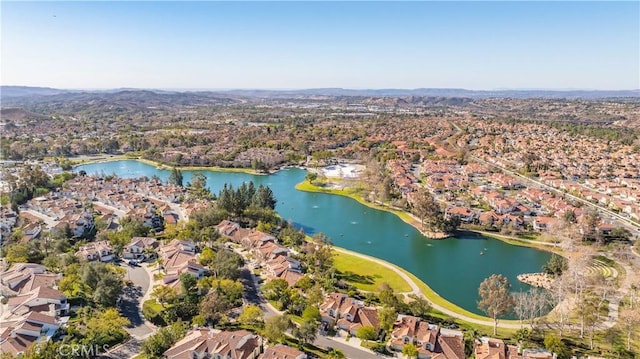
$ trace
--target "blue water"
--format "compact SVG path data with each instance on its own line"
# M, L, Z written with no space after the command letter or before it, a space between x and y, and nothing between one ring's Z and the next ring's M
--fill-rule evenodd
M471 312L484 314L477 309L478 293L477 289L481 281L492 274L499 273L507 277L515 290L529 288L515 278L520 273L539 272L542 265L549 260L551 254L535 249L511 245L501 241L480 236L467 236L443 240L431 240L393 214L369 208L349 198L321 193L311 193L294 190L295 185L304 179L306 172L300 169L287 169L272 175L264 176L239 173L196 171L206 176L208 184L213 193L218 193L224 183L231 183L235 187L246 181L267 185L271 187L278 201L276 209L281 216L311 235L320 231L332 238L335 245L351 250L386 260L409 271L426 283L442 297ZM133 160L127 160L78 166L77 171L84 170L90 174L115 174L126 178L157 175L166 181L170 172ZM193 171L183 171L185 185L190 179Z

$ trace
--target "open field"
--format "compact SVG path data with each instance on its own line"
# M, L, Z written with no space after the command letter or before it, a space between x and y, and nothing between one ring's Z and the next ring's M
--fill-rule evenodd
M362 258L354 256L344 252L335 252L334 257L334 267L340 271L342 279L361 290L374 292L377 291L381 284L385 282L391 286L395 292L410 292L411 288L409 284L394 271L386 267Z

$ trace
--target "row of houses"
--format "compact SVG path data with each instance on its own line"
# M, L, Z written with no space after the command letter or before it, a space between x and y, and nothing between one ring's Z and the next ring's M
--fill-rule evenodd
M523 349L518 346L507 345L502 341L503 340L485 337L476 340L474 350L476 359L556 359L556 355L553 353L543 349Z
M237 223L225 220L215 227L222 236L233 242L241 245L253 255L253 256L264 269L267 279L284 279L290 286L294 286L303 276L301 269L301 263L290 256L291 250L279 244L277 239L273 236L256 230L243 228Z
M65 230L69 227L74 237L80 237L92 230L95 225L93 215L100 214L102 220L108 224L112 223L119 217L130 217L141 221L147 226L161 231L165 224L176 224L182 217L202 209L207 205L204 201L194 201L187 203L183 201L188 194L184 188L172 185L164 185L160 182L143 178L139 179L126 179L115 177L77 176L67 182L64 187L40 197L34 198L26 203L25 208L39 213L49 218L53 224L51 230ZM171 207L176 203L182 203L179 210ZM2 223L2 228L8 227Z
M168 359L307 359L307 355L303 352L297 349L283 345L276 345L265 348L263 353L261 353L263 346L263 338L246 330L226 331L196 327L188 332L186 336L164 352L163 356Z
M25 352L33 343L49 340L55 335L58 330L68 320L69 306L66 296L55 288L56 284L62 277L58 274L47 273L44 266L31 263L16 263L7 270L0 274L0 291L6 302L0 312L0 352L12 354L17 356Z

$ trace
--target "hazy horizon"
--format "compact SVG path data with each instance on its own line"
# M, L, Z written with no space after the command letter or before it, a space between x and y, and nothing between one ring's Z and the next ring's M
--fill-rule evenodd
M492 91L509 90L620 90L640 88L640 2L256 2L2 2L1 61L2 84L73 89L97 89L137 88L142 89L237 90L241 89L290 90L329 88L356 89L405 89L432 88Z
M48 86L36 86L8 84L2 84L3 87L50 88L48 89L75 91L98 91L121 90L148 90L185 92L202 91L299 91L324 90L367 91L382 91L389 90L406 91L429 90L445 90L468 91L484 92L501 91L544 91L559 92L582 91L599 91L606 92L629 91L640 91L640 88L605 89L591 88L505 88L477 89L455 88L451 87L445 88L442 87L438 88L427 87L415 88L363 88L341 87L291 88L188 88L144 87L107 87L101 88L97 87L79 88L52 87Z

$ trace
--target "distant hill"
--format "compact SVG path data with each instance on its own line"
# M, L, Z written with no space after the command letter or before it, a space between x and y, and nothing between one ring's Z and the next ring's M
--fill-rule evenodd
M21 108L2 108L0 111L0 115L3 120L14 120L12 121L20 120L18 121L26 120L41 119L45 119L49 118L48 116L36 113L31 112Z
M486 91L459 89L424 88L416 89L364 89L320 88L318 89L284 90L230 90L225 92L244 96L268 98L273 97L308 96L388 97L404 97L408 96L427 97L493 98L583 98L587 99L633 97L640 97L640 89L636 90L605 91L595 90L496 90Z
M4 99L7 98L23 97L28 96L44 96L53 95L72 92L69 90L64 90L52 88L44 87L38 87L16 86L0 86L0 97Z
M157 106L176 101L182 104L190 104L195 101L215 101L225 103L231 102L243 98L277 98L326 99L342 97L383 98L401 98L410 102L415 101L420 102L427 98L430 105L437 99L443 104L447 104L444 98L472 99L493 98L543 98L558 99L565 98L569 99L630 98L640 98L640 89L636 90L605 91L595 90L501 90L481 91L461 89L424 88L414 89L354 89L328 88L289 90L235 90L213 91L176 91L133 89L94 90L90 91L69 90L39 87L13 86L0 86L0 98L4 101L13 99L38 98L45 101L74 101L101 100L125 102L129 101L136 102L136 106Z
M37 112L50 113L56 112L71 113L75 111L108 109L112 111L122 110L169 109L178 106L187 107L231 104L238 102L237 95L215 93L211 92L175 92L144 90L94 91L83 91L65 92L61 90L56 91L44 91L38 90L31 93L23 89L21 91L13 92L9 91L13 96L2 95L2 107L24 107L32 109L38 108Z

